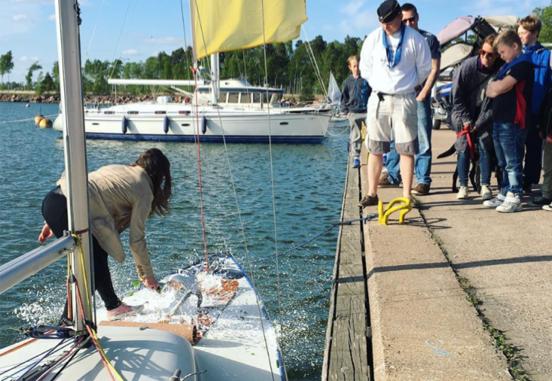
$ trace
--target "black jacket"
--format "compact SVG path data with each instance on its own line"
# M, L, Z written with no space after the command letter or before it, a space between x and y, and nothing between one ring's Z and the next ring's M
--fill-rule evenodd
M341 112L346 113L350 112L355 113L365 113L367 110L367 105L368 99L371 93L371 89L366 80L361 77L355 78L351 74L343 83L342 89L341 106Z

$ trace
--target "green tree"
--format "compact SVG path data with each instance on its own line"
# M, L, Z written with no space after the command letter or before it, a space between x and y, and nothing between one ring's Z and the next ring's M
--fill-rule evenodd
M157 79L159 78L160 70L159 61L157 57L150 57L146 59L144 66L144 75L146 79Z
M34 72L43 68L42 67L38 62L39 61L35 61L28 69L27 73L25 77L26 84L26 88L31 89L32 89L33 86L32 81Z
M41 95L46 92L51 92L56 91L57 88L56 88L54 80L51 75L47 72L43 77L41 72L35 88L35 92L39 95Z
M547 7L534 9L534 13L541 19L542 24L542 28L539 37L540 42L548 43L552 43L552 1L551 5Z
M60 82L59 69L59 65L57 61L55 61L53 65L52 71L52 75L54 82L56 91L59 92Z
M0 55L0 74L2 82L3 82L4 76L5 74L9 74L13 68L14 66L12 52L11 50L6 53L2 55Z
M111 66L110 62L98 60L86 60L84 68L83 81L84 92L90 92L94 94L109 94L109 86L107 82L107 76L109 75Z

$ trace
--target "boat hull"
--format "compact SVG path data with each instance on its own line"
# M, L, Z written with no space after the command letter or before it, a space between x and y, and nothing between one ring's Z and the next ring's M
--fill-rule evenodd
M85 118L85 132L88 139L143 141L195 142L198 138L200 142L215 143L266 143L319 144L325 139L329 123L329 116L314 112L283 112L276 110L270 113L262 112L241 111L216 113L212 112L201 112L194 115L190 112L174 113L165 113L145 115L135 115L124 112L106 113L99 110L86 111ZM58 131L62 129L61 122L57 119L54 126Z

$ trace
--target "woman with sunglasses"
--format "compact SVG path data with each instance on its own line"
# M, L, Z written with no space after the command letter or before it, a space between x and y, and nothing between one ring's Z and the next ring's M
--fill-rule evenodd
M453 105L451 119L458 136L456 147L458 153L457 168L460 187L457 195L458 199L468 199L468 174L470 166L470 159L475 162L475 157L479 155L479 164L481 175L481 190L480 194L483 201L491 199L492 195L490 188L491 166L490 162L493 154L492 141L492 111L489 106L489 102L485 101L485 90L488 82L496 73L500 65L497 53L493 46L496 34L485 37L478 55L465 60L454 73L452 91Z

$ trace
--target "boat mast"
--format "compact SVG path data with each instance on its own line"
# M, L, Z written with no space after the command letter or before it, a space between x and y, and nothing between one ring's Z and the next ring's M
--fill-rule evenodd
M217 104L220 94L220 65L219 54L215 53L210 56L211 64L211 80L212 92L214 100L214 104Z
M90 268L91 259L88 205L86 147L84 127L84 116L82 94L80 48L79 28L80 20L80 12L78 0L56 0L55 4L57 25L57 37L61 103L61 113L64 128L63 137L64 144L65 172L67 179L67 194L68 226L70 233L76 237L77 247L68 258L69 264L76 281L71 283L72 307L74 327L77 332L81 332L84 328L84 321L96 322L92 307L92 280ZM84 317L80 313L77 285L84 305Z

